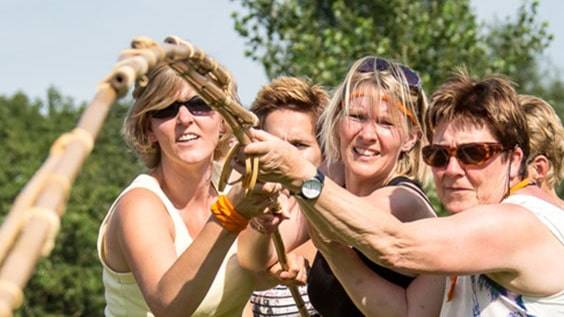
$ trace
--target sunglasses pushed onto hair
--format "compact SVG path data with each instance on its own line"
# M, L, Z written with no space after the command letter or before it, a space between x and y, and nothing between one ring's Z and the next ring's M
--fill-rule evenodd
M198 96L193 96L190 100L186 101L176 101L171 104L165 108L157 110L151 111L150 114L151 117L161 119L166 119L175 117L179 111L182 106L185 106L188 110L193 116L207 116L211 114L213 110L202 98Z
M410 88L417 89L419 90L421 87L421 80L417 72L405 65L397 63L393 63L385 59L376 57L369 57L362 62L356 70L361 73L365 73L377 71L386 71L391 70L393 71L394 67L399 67L403 74Z
M435 168L445 168L449 163L450 157L454 156L460 163L466 166L472 166L476 167L484 164L492 157L497 154L507 150L501 143L467 143L465 144L461 144L455 147L434 144L423 147L422 152L425 163Z

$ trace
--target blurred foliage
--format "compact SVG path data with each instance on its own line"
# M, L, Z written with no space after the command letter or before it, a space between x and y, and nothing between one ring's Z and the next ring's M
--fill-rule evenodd
M556 77L541 73L538 58L552 38L546 31L546 22L538 21L538 1L525 2L512 17L491 25L479 24L468 0L422 0L416 1L398 0L378 1L348 0L240 0L243 10L234 14L235 28L248 42L247 55L261 62L270 78L285 75L306 76L329 87L341 81L351 61L368 54L382 55L408 64L422 74L426 91L432 91L457 65L467 65L476 76L497 71L508 75L518 83L520 91L540 96L551 102L562 117L564 110L564 83ZM97 230L109 206L119 192L143 167L121 140L120 129L128 104L118 103L112 107L92 154L86 161L73 187L55 247L49 257L42 259L26 288L24 305L16 312L16 316L102 316L104 304L101 269L96 253ZM75 105L71 99L63 97L54 89L50 89L46 101L30 100L22 93L0 97L0 212L2 219L18 193L44 160L52 143L58 136L74 127L84 107ZM430 199L439 206L436 195L431 188ZM560 195L564 194L564 186L560 186Z
M340 82L353 60L369 54L387 57L409 65L421 73L427 90L431 91L449 76L456 66L467 65L477 74L500 72L527 86L532 74L536 74L536 58L548 45L552 37L547 32L547 24L537 20L538 1L526 2L518 9L513 18L488 26L479 24L469 0L415 1L400 0L378 1L342 0L286 0L282 1L260 0L240 0L245 13L233 13L236 29L247 41L246 55L261 62L270 78L282 75L296 75L309 77L313 80L331 87Z
M523 1L519 8L502 21L495 21L488 25L479 22L469 0L420 0L416 1L400 0L376 1L370 0L238 0L243 10L233 13L236 31L247 40L246 55L262 64L270 79L283 75L307 77L330 88L339 83L354 60L367 55L383 56L408 65L420 73L426 91L431 92L458 67L465 66L476 76L494 73L504 74L516 82L521 93L535 94L546 99L554 105L562 119L564 112L563 83L554 76L550 77L540 68L542 53L553 38L547 31L547 21L539 21L538 12L539 1ZM436 197L431 187L431 198Z
M85 163L71 191L70 197L54 249L48 257L40 260L35 272L24 291L25 299L23 306L16 312L16 316L99 316L103 314L104 303L101 269L96 252L96 243L98 228L111 203L123 187L143 168L131 152L127 151L120 133L121 124L127 110L128 104L118 103L112 107L92 153ZM18 93L10 97L0 97L0 154L3 159L0 162L0 211L3 217L8 211L17 194L46 158L51 144L62 133L72 130L85 106L75 106L71 99L62 97L55 89L49 89L46 102L29 100L24 94Z

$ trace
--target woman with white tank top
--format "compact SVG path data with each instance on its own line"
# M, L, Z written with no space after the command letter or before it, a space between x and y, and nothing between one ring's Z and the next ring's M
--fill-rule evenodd
M238 265L235 240L239 232L246 227L248 215L252 214L253 210L232 205L228 197L218 192L212 182L214 153L227 136L221 116L210 108L183 79L166 64L161 64L149 73L148 86L137 87L134 93L135 102L127 116L124 125L125 138L145 163L149 172L140 175L121 193L111 207L100 229L97 252L103 265L103 278L107 305L105 309L105 316L236 316L240 314L254 287L255 276ZM266 206L256 203L256 210L262 210ZM238 214L243 209L247 214ZM263 195L262 200L268 202Z

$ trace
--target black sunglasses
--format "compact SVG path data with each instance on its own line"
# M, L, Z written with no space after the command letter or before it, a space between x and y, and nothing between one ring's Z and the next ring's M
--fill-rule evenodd
M175 117L182 106L185 106L188 110L193 116L205 116L210 115L213 110L202 98L198 96L193 96L190 100L186 101L176 101L171 104L165 108L159 110L155 110L150 112L150 116L154 118L163 119L171 118Z
M369 57L362 62L356 70L361 73L365 73L377 71L384 71L392 69L394 66L399 67L406 79L409 87L413 89L421 89L421 81L419 75L413 70L407 66L402 64L389 62L388 60L382 58L374 57Z
M496 154L503 152L506 150L504 146L498 143L469 143L463 144L454 147L434 144L425 146L422 150L423 160L432 167L439 168L444 168L449 164L450 157L454 156L458 161L464 165L477 167L483 164Z

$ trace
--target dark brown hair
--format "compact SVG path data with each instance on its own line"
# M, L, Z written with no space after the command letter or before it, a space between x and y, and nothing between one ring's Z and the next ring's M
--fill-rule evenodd
M526 159L529 153L529 137L525 117L521 107L519 106L518 97L511 81L500 75L489 76L480 80L471 78L467 71L461 69L452 77L435 91L431 98L431 103L427 118L427 136L430 144L436 128L440 123L457 120L468 123L487 127L497 140L508 150L518 146L522 149L524 155L520 170L522 176L526 175Z

